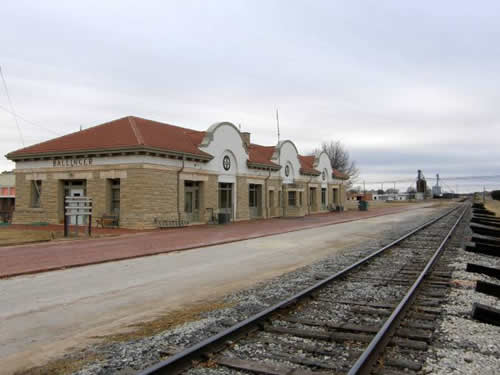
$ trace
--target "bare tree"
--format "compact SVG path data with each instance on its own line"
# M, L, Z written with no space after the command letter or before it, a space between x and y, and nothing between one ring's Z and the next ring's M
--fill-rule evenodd
M331 141L329 142L323 142L320 149L315 149L313 153L317 155L322 152L325 152L329 157L331 161L331 167L349 176L351 185L359 176L359 170L356 166L356 161L350 159L350 155L349 152L343 144L339 141Z

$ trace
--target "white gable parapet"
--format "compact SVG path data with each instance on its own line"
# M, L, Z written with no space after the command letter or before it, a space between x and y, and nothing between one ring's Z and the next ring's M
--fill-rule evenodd
M233 124L229 122L220 122L210 126L206 133L204 138L199 147L201 150L214 156L214 158L205 165L204 169L215 171L220 175L230 175L234 176L238 174L248 174L247 164L248 156L248 149L245 141L237 127Z
M278 143L276 147L275 151L272 157L272 161L281 166L280 175L284 183L293 183L296 178L298 178L301 166L300 162L298 158L298 151L294 143L290 140L286 140Z

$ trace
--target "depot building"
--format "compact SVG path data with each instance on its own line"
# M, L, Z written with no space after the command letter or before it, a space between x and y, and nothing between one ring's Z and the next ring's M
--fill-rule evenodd
M60 224L64 219L64 200L66 196L91 198L93 203L93 220L104 215L112 215L119 218L120 227L141 229L157 227L159 222L200 223L215 222L221 213L232 221L277 217L297 217L342 208L346 199L345 184L348 177L332 169L326 152L313 157L300 155L294 143L288 139L273 146L263 146L252 143L250 133L240 132L236 126L229 122L216 123L203 132L136 117L128 116L9 153L6 157L16 163L16 203L12 223L23 224L41 222Z

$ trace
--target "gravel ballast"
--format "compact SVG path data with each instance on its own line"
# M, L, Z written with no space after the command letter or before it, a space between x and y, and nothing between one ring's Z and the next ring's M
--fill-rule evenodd
M327 257L318 262L260 283L254 287L225 296L224 301L233 307L220 309L203 314L199 320L181 325L151 337L123 342L96 344L84 350L83 355L92 355L97 353L100 357L98 361L88 364L73 375L133 374L138 370L148 367L171 355L175 351L190 346L267 307L315 283L319 277L336 272L384 245L399 237L404 233L429 220L430 216L436 216L435 210L422 210L422 215L417 218L395 224L392 230L380 235L377 239L370 240L351 248L345 249L339 254ZM488 329L475 328L470 331L454 331L454 327L461 326L471 308L472 302L468 300L469 311L460 302L454 311L445 306L446 314L454 318L455 322L442 321L436 342L429 351L429 357L422 373L462 374L473 373L463 370L473 363L486 365L486 369L498 368L498 339L498 331L492 335L488 335ZM209 368L195 368L188 372L192 374L213 374L216 370ZM454 367L449 365L450 358L454 358L452 351L463 351ZM237 370L217 369L217 374L240 374ZM484 295L475 300L491 305L491 297ZM467 337L471 340L468 346L460 346L463 337ZM457 272L464 272L466 260L461 271L458 264L462 264L462 260L457 259ZM454 292L468 291L467 289L455 289L448 300L454 301ZM484 338L484 342L474 342L471 336ZM455 367L458 372L436 372L448 370ZM481 361L481 357L488 357L488 362ZM468 274L473 278L479 274ZM473 322L473 324L485 326L484 324ZM492 266L491 261L483 264ZM472 298L469 294L462 298ZM460 360L468 365L462 366ZM473 353L465 355L469 350ZM463 256L469 256L462 251Z
M465 272L467 263L474 263L496 268L500 268L500 258L465 251L463 244L455 244L458 254L454 262L449 265L454 268L453 277L454 286L447 298L446 303L442 306L443 313L433 344L429 349L427 360L422 370L423 374L451 375L468 374L496 375L500 373L500 327L483 323L473 320L471 315L473 303L477 302L500 309L500 299L474 291L476 281L480 280L500 284L499 280L479 273ZM468 220L465 220L460 229L463 233L462 238L469 239L472 233L468 227Z

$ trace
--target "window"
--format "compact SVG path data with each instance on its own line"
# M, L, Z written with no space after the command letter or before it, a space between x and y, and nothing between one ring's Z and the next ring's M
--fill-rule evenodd
M257 186L254 184L249 184L249 207L257 207Z
M326 190L327 189L323 188L321 190L321 203L324 208L326 205Z
M310 194L309 199L310 197L310 203L309 201L310 206L314 206L316 202L316 189L314 188L310 188Z
M268 203L270 208L274 208L275 207L274 196L274 192L275 191L271 190L269 192L269 203Z
M296 206L296 191L289 191L288 194L288 206Z
M232 184L230 183L219 183L219 208L222 209L228 209L232 208Z
M281 208L283 204L282 193L282 191L279 191L278 194L278 207L280 207Z
M31 183L31 207L35 208L39 208L41 205L42 180L32 180Z
M114 215L119 216L120 210L120 179L112 179L110 180L111 186L111 203L110 210L112 215Z
M303 204L303 193L301 190L299 193L299 205L302 206Z

